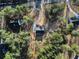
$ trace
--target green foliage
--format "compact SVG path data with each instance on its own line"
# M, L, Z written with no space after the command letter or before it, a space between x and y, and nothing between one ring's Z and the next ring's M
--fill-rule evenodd
M4 59L13 59L15 58L12 58L12 54L9 52L8 51L5 55Z
M75 30L73 30L71 34L74 36L79 36L79 32Z
M72 50L70 46L66 44L67 45L62 45L61 48L65 51L72 51Z
M51 35L48 36L50 37L46 39L47 41L46 40L47 44L46 42L45 45L41 48L39 48L38 55L38 59L45 59L43 58L50 59L48 58L52 59L55 59L56 55L58 55L61 51L62 53L61 49L61 45L62 45L64 40L63 39L61 35L61 34L54 32L53 31ZM49 42L48 43L48 41L49 41Z
M59 53L56 57L55 59L64 59L64 54L63 53Z
M18 14L23 14L25 11L26 13L26 11L25 7L17 5L16 8Z
M17 56L20 56L20 52L23 46L24 47L27 46L27 42L29 41L30 37L28 32L20 32L21 33L15 34L15 33L11 33L4 30L0 30L0 38L3 39L3 42L4 44L9 44L9 47L10 47L11 51L8 52L11 52L13 58L13 56L17 57ZM6 56L7 56L7 55ZM7 57L6 57L7 58ZM9 58L10 58L10 57Z
M15 12L14 8L10 7L12 6L8 6L6 7L2 10L5 14L10 15L14 13Z
M63 8L64 10L64 5L59 5L53 4L55 5L51 5L50 9L48 6L47 10L49 19L53 20L57 20L58 19L59 21L59 18L62 14ZM62 7L61 8L61 6L62 6Z
M14 14L19 15L23 15L29 12L28 11L28 10L26 6L24 5L17 5L16 8L12 8L11 6L8 6L3 9L0 11L0 15L9 15L7 16L16 15Z
M53 32L51 37L52 43L62 43L63 41L62 35L58 33L54 32L54 34Z
M24 22L33 24L33 19L29 16L24 16L23 19Z
M72 44L71 47L76 54L79 54L79 46L76 44Z
M71 32L73 29L73 23L67 24L67 27L66 28L68 32Z
M4 29L0 29L0 38L4 44L8 44L10 49L10 51L6 53L5 58L6 59L15 59L13 58L17 59L15 58L21 55L21 53L20 55L22 48L23 48L27 46L28 46L29 41L30 37L29 32L21 31L17 34L18 33L14 33L7 31L5 30L7 29L2 30ZM2 16L6 18L4 18L6 22L7 18L12 18L12 20L14 16L19 18L21 17L20 16L24 17L23 16L27 14L25 13L28 13L29 8L27 11L27 7L24 5L17 5L16 8L12 8L11 6L8 6L1 10L0 13L0 17L2 17ZM25 23L31 23L32 25L33 22L31 18L27 16L23 18L23 21L25 21ZM18 16L19 16L19 17L18 17Z
M63 19L63 21L66 25L67 21L68 23L67 19Z
M76 52L78 55L79 53L79 46L75 44L73 44L70 46L65 43L66 44L62 43L67 41L64 41L66 37L66 34L64 34L64 30L65 32L69 32L69 33L73 35L71 36L77 36L79 35L78 31L74 30L73 29L73 23L67 24L67 20L65 18L63 21L65 25L66 23L67 27L64 27L63 25L63 29L61 28L59 28L59 32L56 31L48 34L48 38L44 39L45 40L46 40L44 44L43 43L42 47L38 45L42 44L40 43L39 42L37 46L36 44L37 48L35 49L39 49L37 51L37 55L38 59L64 59L63 52L64 51L73 52L71 53ZM0 39L2 39L2 42L5 44L9 44L10 50L11 51L9 51L5 54L5 58L3 59L16 59L16 57L20 56L20 55L22 48L28 46L29 41L30 37L29 32L22 31L17 34L16 33L12 33L8 31L1 29L0 30ZM8 15L8 17L15 15L17 16L20 15L24 18L23 19L24 23L28 23L27 24L32 26L34 20L29 16L23 16L27 14L28 14L29 10L28 12L29 8L25 8L27 7L24 5L17 5L16 8L12 8L11 6L6 7L2 10L0 12L0 17ZM49 19L57 21L55 20L59 19L58 20L62 19L61 14L62 16L62 12L64 8L64 5L52 5L52 6L51 8L47 8L48 16ZM27 47L30 52L31 53L27 53L29 56L33 51L29 48ZM26 53L25 50L24 53Z

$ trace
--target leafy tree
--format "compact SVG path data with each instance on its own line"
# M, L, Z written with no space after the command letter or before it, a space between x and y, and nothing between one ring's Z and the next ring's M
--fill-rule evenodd
M52 21L55 20L59 19L59 15L60 17L63 10L64 6L63 8L64 5L59 4L61 5L52 4L54 5L50 5L52 6L47 8L48 16L51 22L52 19ZM62 6L62 7L61 8L61 6Z
M73 28L73 23L67 24L67 27L66 28L68 32L72 32Z
M13 55L9 52L7 52L4 59L15 59L11 56Z
M20 56L20 51L21 51L23 47L27 46L27 43L29 40L30 39L29 34L28 32L24 33L26 32L20 32L18 35L14 33L7 32L4 30L0 30L0 35L1 33L0 38L3 39L3 43L5 44L9 44L10 50L11 51L9 51L13 58L15 58L19 56ZM7 56L6 54L5 58Z
M42 48L41 47L37 50L39 50L38 53L38 59L45 59L43 58L50 59L48 58L52 59L55 59L56 55L58 55L61 51L62 53L61 46L62 45L64 40L63 39L62 35L58 33L54 32L50 35L49 34L49 38L45 39L47 40L44 44Z

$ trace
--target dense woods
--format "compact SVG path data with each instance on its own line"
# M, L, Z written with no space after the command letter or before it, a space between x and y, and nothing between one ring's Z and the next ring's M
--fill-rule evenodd
M68 6L65 1L62 3L58 3L44 4L44 2L40 4L40 7L35 8L35 6L31 7L30 7L25 4L18 5L14 7L10 6L7 6L1 9L0 12L0 59L75 59L79 57L79 17L77 17L71 12L69 12ZM73 0L71 1L70 2L71 7L75 12L79 12L79 8L78 3L77 5L78 0ZM76 6L75 7L75 8L72 7ZM76 11L75 9L76 7Z

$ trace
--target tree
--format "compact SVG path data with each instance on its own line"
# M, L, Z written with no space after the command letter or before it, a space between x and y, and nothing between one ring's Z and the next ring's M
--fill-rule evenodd
M8 44L10 49L9 51L12 56L10 57L14 58L19 57L21 56L20 52L21 54L20 50L21 51L23 47L27 47L28 42L27 44L28 40L29 42L30 36L28 32L20 32L18 35L14 33L7 32L4 30L0 30L0 35L1 33L0 37L3 41L4 44ZM5 57L6 59L7 54Z
M44 43L43 46L38 49L39 50L38 53L38 59L50 59L48 58L52 59L55 59L56 55L57 55L62 52L61 48L61 44L62 45L64 40L63 39L62 35L58 33L54 32L51 33L53 34L49 34L49 36ZM44 38L44 40L45 40L45 39Z

